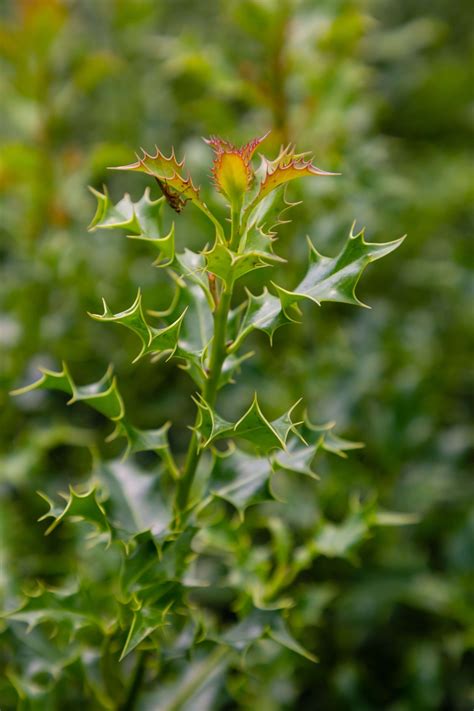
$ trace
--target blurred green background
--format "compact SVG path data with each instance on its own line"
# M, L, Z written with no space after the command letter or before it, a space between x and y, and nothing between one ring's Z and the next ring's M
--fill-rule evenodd
M366 272L358 294L373 310L334 305L308 309L303 326L277 332L273 349L255 335L256 358L245 364L239 385L223 392L223 400L247 402L256 388L268 409L303 395L314 421L337 420L340 432L367 445L348 460L321 462L318 487L297 483L287 505L290 524L321 514L336 522L344 516L351 496L376 497L383 508L420 513L419 525L380 531L358 549L357 560L319 558L302 581L295 625L321 661L316 667L296 658L282 666L277 658L244 687L230 684L222 708L380 711L468 710L474 705L474 485L469 468L472 396L472 198L472 20L469 0L209 0L0 0L0 354L0 461L1 535L0 600L5 606L37 578L54 583L69 571L81 540L72 536L43 538L44 524L35 523L45 507L35 490L52 493L87 476L91 443L111 457L115 447L101 443L109 428L99 416L81 409L65 411L63 396L41 394L12 401L7 391L34 379L37 365L54 366L65 359L79 383L94 381L113 362L130 412L136 410L138 425L151 426L173 419L173 447L183 452L192 415L190 382L171 364L129 366L133 338L89 320L104 295L115 312L130 305L140 284L149 304L164 307L171 292L164 275L151 268L148 251L116 236L86 233L96 205L86 187L107 184L115 201L127 190L137 199L147 179L110 174L106 166L130 162L139 146L175 148L186 160L210 204L224 214L208 178L212 156L200 137L216 133L238 144L272 129L264 151L269 156L287 141L314 152L316 165L343 173L341 178L295 184L289 197L305 201L279 231L278 252L291 258L290 266L275 272L275 281L290 287L304 270L307 233L322 253L335 254L355 219L370 241L388 241L408 232L404 247ZM189 208L176 218L178 248L200 247L210 238L204 221ZM14 663L24 676L29 640L22 630L0 647L0 667ZM16 695L5 681L1 709L16 708Z

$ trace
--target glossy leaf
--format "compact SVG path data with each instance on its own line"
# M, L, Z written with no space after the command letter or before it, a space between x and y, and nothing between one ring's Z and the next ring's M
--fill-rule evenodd
M295 428L298 423L292 421L291 414L297 403L286 413L276 420L269 422L261 410L257 397L255 396L251 406L235 424L228 422L215 413L204 400L198 400L197 404L201 419L196 427L202 438L202 447L207 447L215 440L225 438L241 438L254 445L257 450L265 454L274 449L285 449L286 441L290 432L295 432Z
M139 201L133 202L129 195L125 194L121 201L114 205L110 200L107 190L103 193L91 188L91 192L96 198L98 203L96 213L89 227L89 231L119 229L127 231L127 238L141 240L152 245L158 254L154 263L158 266L168 266L173 262L175 250L174 231L174 223L168 233L164 234L162 228L162 209L165 198L160 198L154 201L150 199L150 192L148 187Z
M76 492L71 486L69 489L69 496L63 496L67 503L63 508L59 507L45 495L40 494L49 505L51 509L38 520L42 521L53 517L53 521L46 531L46 535L50 534L57 526L67 518L74 520L85 521L93 526L100 537L105 539L109 545L112 537L112 532L104 506L98 499L97 486L93 486L87 492L83 493Z
M88 314L95 320L103 322L112 322L123 326L134 332L140 339L142 346L140 351L132 362L136 362L146 354L169 354L170 358L176 350L181 327L185 311L171 324L161 329L150 326L144 317L141 299L142 299L140 290L133 304L127 309L118 313L113 313L109 308L105 300L103 299L104 314Z
M355 293L356 286L364 270L369 263L381 258L398 248L403 241L404 237L391 242L379 244L366 242L364 238L364 230L354 235L352 229L348 240L339 254L335 258L326 257L320 254L308 238L309 250L309 268L305 277L292 292L274 284L280 299L284 311L299 301L308 299L319 305L324 301L331 301L366 306L358 298Z
M204 253L207 270L221 279L228 284L235 282L249 272L259 269L271 266L276 263L285 261L276 255L260 250L247 251L242 254L233 253L228 247L220 242L216 242L211 250Z
M42 374L40 379L31 384L13 391L12 395L22 395L37 389L52 390L59 390L71 396L68 404L79 402L84 402L112 420L120 420L124 415L124 407L122 399L117 387L116 378L112 376L112 368L109 367L103 377L97 382L84 386L77 386L71 377L66 365L64 363L62 371L56 372L43 368L39 369Z
M184 159L179 162L176 157L173 149L168 158L156 147L155 155L143 151L142 157L137 156L137 162L121 166L113 167L114 170L143 172L155 178L166 199L172 208L178 212L182 210L188 199L200 206L199 189L195 187L190 176L184 174Z
M235 626L222 635L221 640L225 643L242 652L256 642L266 637L273 639L277 643L306 658L310 661L316 662L317 658L306 650L293 638L280 614L272 611L254 610L251 613Z
M271 161L264 157L262 157L264 176L260 186L259 191L251 207L259 202L278 187L300 177L315 176L333 176L339 174L324 171L316 167L307 153L296 154L295 147L290 144L282 148L277 158Z

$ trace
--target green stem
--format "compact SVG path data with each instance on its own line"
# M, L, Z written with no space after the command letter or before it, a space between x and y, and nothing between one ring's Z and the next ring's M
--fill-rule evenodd
M230 249L236 251L239 245L240 235L240 221L241 205L237 205L232 207L231 218L231 226Z
M180 473L179 469L169 448L167 446L165 449L159 450L159 454L160 454L165 465L169 473L174 480L176 480L180 477Z
M219 387L219 382L223 364L227 354L227 323L232 297L234 283L231 277L224 287L214 314L214 333L211 350L208 377L202 390L203 397L210 407L214 407ZM176 517L180 520L188 504L189 496L201 454L199 447L199 437L196 430L199 422L199 414L198 412L189 445L183 472L177 483L175 502ZM231 234L229 244L231 249L238 245L240 237L240 210L232 209L232 219Z

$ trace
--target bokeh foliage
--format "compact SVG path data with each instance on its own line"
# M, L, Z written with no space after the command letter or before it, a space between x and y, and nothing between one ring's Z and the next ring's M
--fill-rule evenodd
M320 659L317 666L268 640L253 648L247 662L250 674L217 658L207 685L198 689L193 708L340 709L400 711L471 708L474 698L472 683L473 487L469 472L469 409L472 399L470 272L473 186L469 139L469 3L330 0L237 0L203 3L144 0L8 0L0 5L0 91L2 102L0 149L1 321L1 553L0 596L8 610L39 583L56 586L80 576L85 587L74 593L88 599L88 586L105 574L112 579L116 560L85 548L81 526L67 524L44 538L45 524L35 522L47 509L35 490L51 495L86 480L92 448L108 459L121 451L115 444L101 444L110 429L101 416L79 405L65 414L62 396L40 394L12 402L7 391L33 379L37 364L56 368L64 358L81 384L98 380L112 358L127 405L144 428L175 420L171 435L175 449L184 452L192 416L188 400L193 388L174 365L144 361L128 368L134 341L85 317L85 312L97 312L102 296L118 310L131 304L139 283L146 303L165 309L172 293L150 265L148 246L86 231L96 205L86 186L100 190L106 180L116 201L131 184L105 167L130 161L137 146L176 146L205 186L211 159L200 137L219 133L239 143L270 128L273 150L288 139L315 150L318 166L343 173L339 179L292 186L289 198L305 200L279 232L279 249L295 266L274 268L276 282L289 287L305 273L307 233L323 253L336 254L355 218L373 241L387 241L409 232L402 249L368 273L359 293L373 311L328 306L309 312L302 325L277 332L270 352L263 334L252 339L257 357L245 364L240 387L223 393L222 408L244 410L256 388L266 411L279 415L281 402L293 402L303 391L313 421L337 420L339 432L367 445L347 460L333 457L315 461L320 483L291 478L280 483L287 503L276 512L259 506L250 509L238 543L250 550L245 565L251 580L274 555L282 572L308 527L318 525L327 532L318 542L322 552L292 583L291 624L295 637ZM40 625L27 635L22 621L1 628L1 708L54 709L88 703L90 708L109 708L114 691L127 686L134 659L119 666L117 640L99 654L96 639L85 639L79 653ZM148 661L147 678L164 680L143 699L141 708L153 708L207 663L204 649L183 663L184 638L174 657ZM175 221L178 248L202 246L207 237L205 219L186 210ZM382 508L421 514L416 527L370 529L374 501ZM96 615L107 610L107 598L88 602ZM132 198L139 199L147 182L137 176ZM220 201L208 193L205 198L224 214ZM213 541L218 550L237 542ZM154 463L143 455L144 469Z

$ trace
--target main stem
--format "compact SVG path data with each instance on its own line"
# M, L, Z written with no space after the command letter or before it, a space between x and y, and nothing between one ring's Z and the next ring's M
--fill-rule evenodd
M232 275L224 285L214 315L214 329L208 373L208 377L202 389L202 396L212 409L215 405L222 368L227 352L227 325L233 290L234 283ZM175 511L179 521L182 517L188 503L190 491L192 486L202 450L199 449L199 437L197 430L199 419L198 413L187 452L183 473L177 482L175 502ZM239 243L240 235L240 209L233 209L232 214L232 223L229 245L231 249L236 249Z

